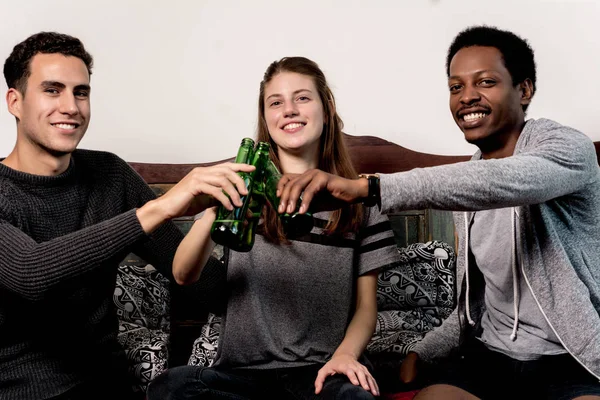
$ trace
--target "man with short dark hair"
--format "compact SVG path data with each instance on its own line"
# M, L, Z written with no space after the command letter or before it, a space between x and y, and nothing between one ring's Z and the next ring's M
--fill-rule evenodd
M447 69L451 112L466 140L479 148L472 161L364 179L348 180L315 169L298 177L286 176L280 182L282 210L292 211L299 194L303 192L303 212L317 192L332 208L339 200L350 202L365 200L371 204L380 202L383 213L409 209L432 208L459 211L454 214L459 241L458 280L461 284L458 307L446 321L415 346L402 365L401 378L406 382L414 380L416 361L444 360L440 374L416 399L531 398L600 398L600 227L600 172L593 143L584 134L547 119L525 120L525 112L535 92L536 75L533 52L527 42L513 33L479 25L463 31L455 39L448 52Z
M235 171L254 169L246 165L228 164L194 170L166 194L158 199L140 177L121 159L110 153L76 149L90 122L90 80L92 58L78 39L64 34L41 32L16 45L4 66L4 74L9 88L6 97L9 112L16 117L17 140L13 151L0 161L0 399L122 399L131 395L124 352L117 341L118 322L112 301L118 265L127 253L134 252L172 279L171 264L182 235L169 220L185 213L197 213L199 208L190 206L200 193L210 194L231 208L231 204L222 191L230 193L232 203L241 205L238 192L245 193L245 186Z

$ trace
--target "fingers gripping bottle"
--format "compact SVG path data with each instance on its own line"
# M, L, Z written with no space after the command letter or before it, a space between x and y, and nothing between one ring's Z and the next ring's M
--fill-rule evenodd
M314 225L313 215L309 212L302 214L296 212L291 214L288 213L280 214L280 218L286 235L293 237L298 237L310 233ZM277 185L281 177L281 173L273 162L269 160L266 167L264 181L264 192L267 199L275 210L278 210L280 198L276 196ZM298 210L303 199L299 198L296 210Z
M244 181L249 194L241 197L242 207L235 207L231 211L227 209L222 205L218 208L216 220L213 223L211 230L211 239L217 243L228 247L234 250L238 248L240 244L246 217L246 214L250 200L250 194L252 181L252 177L250 173L242 172L238 172ZM248 138L244 138L240 146L236 157L235 162L248 164L252 161L254 154L254 140Z
M251 139L244 139L241 147L238 153L241 162L247 163L251 159L251 165L255 166L255 170L249 173L239 172L244 180L249 194L241 197L243 205L230 211L221 206L211 230L211 236L212 240L235 251L249 251L252 247L254 240L254 232L256 224L254 216L248 220L249 212L259 215L264 203L260 203L260 196L254 195L253 192L257 183L260 184L265 167L269 158L269 144L264 142L258 143L257 147L251 158L242 159L247 150L241 150L245 146L253 147L254 143ZM259 204L251 205L253 197ZM235 161L238 162L238 156Z

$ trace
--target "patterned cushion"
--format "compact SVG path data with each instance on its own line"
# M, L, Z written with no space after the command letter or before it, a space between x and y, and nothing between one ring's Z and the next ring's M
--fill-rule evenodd
M113 300L116 306L119 319L119 330L118 339L124 349L130 363L129 369L135 379L134 390L144 392L151 380L167 368L169 336L170 330L169 307L170 302L169 289L169 281L160 274L153 266L128 257L124 263L119 266Z
M130 372L134 378L134 388L136 392L145 392L149 383L167 368L169 338L169 334L161 330L150 329L134 324L126 322L120 323L118 340L125 349L125 352L130 363L129 368Z
M170 331L169 306L170 301L169 290L169 281L164 277L150 264L143 265L120 265L118 271L115 291L113 297L117 310L117 314L120 321L133 323L151 329L160 329L166 332Z
M392 352L404 355L429 331L438 326L449 316L456 304L455 285L455 254L452 247L442 242L433 241L425 243L416 243L400 249L401 259L394 267L379 274L377 291L378 311L376 330L367 348L370 353Z
M189 360L188 365L200 366L207 367L211 366L216 356L218 344L218 340L220 329L221 319L222 318L214 314L210 313L208 317L207 322L202 328L200 337L195 340Z
M401 359L397 355L404 355L429 331L438 326L452 311L456 304L455 285L455 253L452 247L443 242L434 241L426 243L416 243L399 250L402 259L391 268L379 273L377 293L378 310L376 330L367 348L376 368L384 361L388 363L390 357L382 357L377 361L377 354L388 355L396 354L390 361L396 365ZM201 335L194 343L191 356L188 365L211 366L216 354L221 318L213 314L209 314L208 321L202 328Z

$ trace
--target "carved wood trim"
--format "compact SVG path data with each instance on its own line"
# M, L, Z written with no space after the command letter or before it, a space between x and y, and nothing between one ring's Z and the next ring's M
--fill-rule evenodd
M429 154L411 150L396 144L374 136L353 136L345 134L345 139L350 151L350 155L357 171L361 173L389 173L406 171L416 168L435 166L470 160L471 155L459 156L450 156ZM148 184L165 183L176 183L195 167L202 166L208 166L227 161L233 161L234 157L229 159L207 163L183 164L129 163L144 179ZM600 155L600 142L594 142L596 153Z

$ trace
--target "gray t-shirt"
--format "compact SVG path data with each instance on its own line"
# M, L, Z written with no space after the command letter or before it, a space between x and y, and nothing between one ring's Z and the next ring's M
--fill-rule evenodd
M365 210L365 226L356 234L348 234L343 237L333 237L321 234L330 213L315 213L315 227L309 235L292 241L292 245L275 245L267 242L258 234L253 249L247 253L230 252L227 277L229 293L227 309L222 322L218 350L214 366L241 367L263 369L299 366L327 362L342 341L355 308L355 290L357 277L376 270L399 260L399 255L388 218L372 208Z
M483 273L485 281L485 301L486 309L482 318L483 333L481 339L490 349L498 351L518 360L528 360L537 359L544 355L560 354L567 352L562 346L537 305L525 280L522 276L517 257L517 279L519 287L519 311L517 336L513 342L510 337L513 329L514 316L513 273L511 256L512 246L511 228L512 208L502 208L475 212L470 231L470 247L479 269Z

